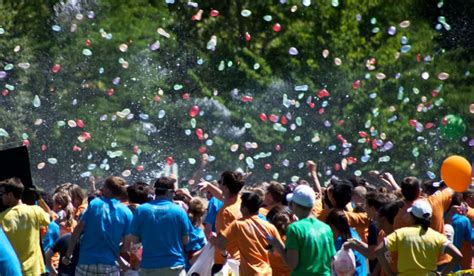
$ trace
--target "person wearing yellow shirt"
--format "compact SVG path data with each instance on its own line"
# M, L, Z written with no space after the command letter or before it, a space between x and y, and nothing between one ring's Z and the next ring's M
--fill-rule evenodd
M0 223L5 233L18 257L21 264L22 274L26 276L33 275L40 275L46 272L40 245L40 226L47 226L50 222L50 215L41 208L37 206L31 206L22 203L21 198L24 191L24 186L20 179L16 178L11 178L0 182L0 192L3 205L8 206L6 210L0 214Z
M410 276L429 275L438 275L437 266L436 262L441 254L446 253L452 257L451 261L447 264L441 272L442 276L453 270L463 256L456 247L448 240L446 236L436 231L429 227L431 222L432 210L430 203L423 199L417 199L407 210L413 226L398 229L386 237L384 241L379 244L376 250L376 255L386 274L387 275L396 275L390 267L385 257L387 251L398 253L398 264L397 262L398 275Z

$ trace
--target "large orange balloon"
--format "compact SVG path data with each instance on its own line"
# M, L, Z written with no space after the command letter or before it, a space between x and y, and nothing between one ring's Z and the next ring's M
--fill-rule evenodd
M444 160L441 166L441 177L446 184L451 188L457 192L463 192L467 190L471 182L471 178L472 170L471 164L464 158L460 156L453 155Z

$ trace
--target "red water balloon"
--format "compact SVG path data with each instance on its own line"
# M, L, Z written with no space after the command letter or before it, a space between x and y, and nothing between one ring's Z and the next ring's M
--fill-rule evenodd
M76 122L77 127L82 128L84 128L85 124L84 123L81 119L77 119Z
M318 111L319 114L324 114L325 113L325 109L324 108L320 108Z
M410 119L409 122L410 125L414 127L416 127L417 123L417 120L413 119Z
M360 84L361 84L360 80L357 80L353 82L352 87L355 91L356 90L360 88Z
M184 100L188 100L190 97L189 93L185 93L183 94L182 94L181 98Z
M330 94L326 89L322 89L320 90L319 90L317 94L318 98L322 98L329 97L330 95Z
M44 151L46 151L47 150L47 146L44 144L41 145L41 150Z
M72 149L73 152L77 152L82 150L79 146L75 145L74 145Z
M245 39L247 42L251 40L251 36L247 31L245 34Z
M359 131L358 133L360 137L364 138L368 136L368 134L364 131Z
M115 92L114 88L110 88L108 89L107 90L107 95L109 96L113 96Z
M159 95L155 95L153 99L155 102L159 103L161 101L161 97Z
M270 170L272 167L272 165L268 163L267 162L264 166L265 170Z
M61 69L61 65L59 64L54 64L51 69L52 73L57 74L55 73L59 73Z
M144 166L142 165L137 165L135 168L136 170L140 172L144 170Z
M315 107L315 103L310 102L309 104L308 102L308 106L312 109Z
M28 147L29 147L30 143L29 140L25 139L24 141L23 139L22 145Z
M210 15L211 17L215 17L219 16L219 11L214 9L210 11Z
M195 133L199 140L203 140L204 138L204 133L202 129L201 128L197 128L195 132Z
M274 123L277 123L279 119L280 118L276 115L272 114L269 115L269 120Z
M138 154L140 151L139 147L135 145L134 147L133 145L133 152L136 154Z
M275 149L276 151L280 151L281 149L281 145L277 144L276 146L275 144Z
M90 46L91 44L91 40L90 39L86 39L85 44L86 46Z
M260 120L265 122L267 119L267 115L264 113L260 113L259 116Z
M86 132L83 132L81 136L86 140L90 140L91 138L91 137L90 133Z
M198 115L200 110L199 106L195 105L194 105L190 108L189 112L189 116L193 118L197 116Z
M172 165L174 161L172 156L168 156L166 159L166 161L168 165Z
M207 150L206 147L202 146L198 149L199 153L204 154L205 154Z
M280 32L281 30L281 25L279 23L275 23L277 24L274 24L272 28L274 32Z
M3 96L7 96L9 93L10 92L6 89L4 89L3 91L2 89L2 94Z
M280 122L282 125L286 125L288 122L287 118L284 116L282 116L280 120Z
M251 102L253 101L253 97L245 95L243 96L242 97L242 101L245 102Z

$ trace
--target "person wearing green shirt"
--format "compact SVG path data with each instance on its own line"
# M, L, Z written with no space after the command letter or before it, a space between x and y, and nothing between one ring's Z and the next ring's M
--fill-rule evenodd
M268 237L269 243L283 258L292 271L290 275L330 275L331 263L335 254L334 240L331 228L326 224L311 215L311 210L315 202L315 192L308 186L304 185L300 185L295 188L294 193L287 195L287 200L293 213L300 219L291 224L286 233L286 242L285 246L273 237Z

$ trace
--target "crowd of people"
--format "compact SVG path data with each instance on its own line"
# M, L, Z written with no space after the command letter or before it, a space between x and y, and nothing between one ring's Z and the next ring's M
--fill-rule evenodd
M233 171L224 171L217 182L191 181L188 188L178 188L174 177L160 177L152 183L138 182L129 185L121 177L111 176L104 180L100 189L96 190L94 184L86 193L79 185L68 183L60 185L51 194L45 193L38 197L36 206L23 204L21 199L25 188L17 177L0 181L0 193L3 205L8 208L0 214L0 275L186 275L198 263L209 257L202 254L205 247L213 248L209 270L211 275L223 275L223 271L230 262L237 263L239 275L444 275L458 271L472 273L472 224L474 220L474 190L470 189L463 193L456 193L442 182L424 181L412 176L405 178L398 183L390 173L371 172L371 177L383 185L379 185L360 177L347 179L333 177L324 186L319 183L316 163L308 161L309 179L285 185L275 181L250 183L244 174Z

